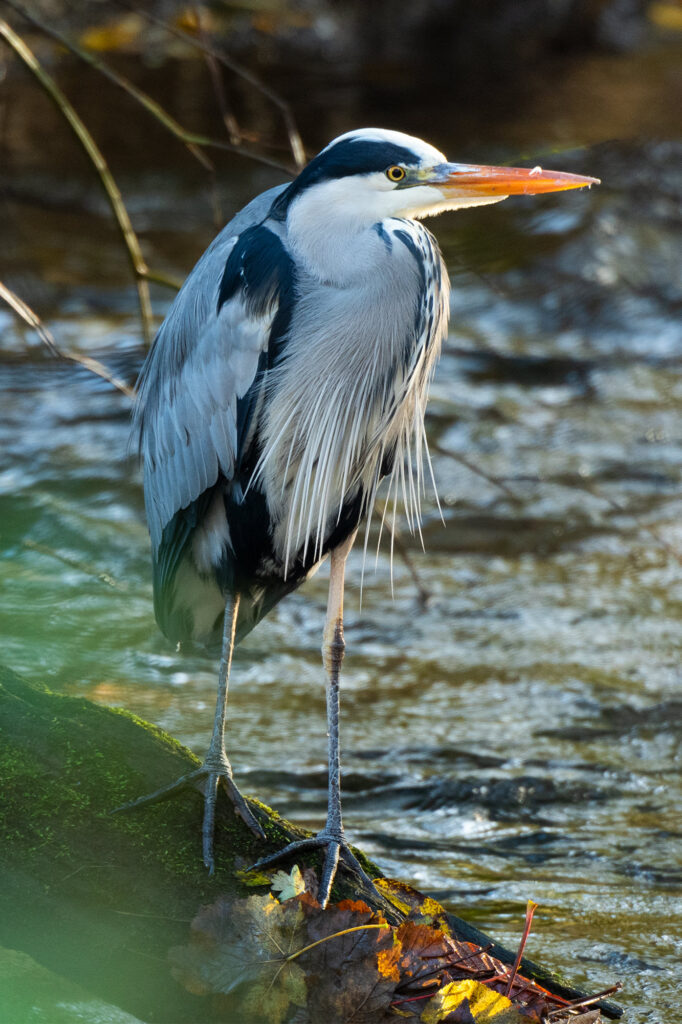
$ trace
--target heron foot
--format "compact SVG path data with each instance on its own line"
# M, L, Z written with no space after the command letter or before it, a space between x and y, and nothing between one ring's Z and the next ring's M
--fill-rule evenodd
M333 832L325 830L320 831L316 836L292 842L279 851L259 859L249 870L257 870L271 865L282 859L302 851L326 846L326 854L319 888L318 899L323 909L327 906L339 862L341 862L354 873L371 893L383 903L384 899L355 856L347 843L343 832Z
M202 849L204 863L211 875L215 872L215 861L213 851L215 828L215 814L218 792L221 785L233 805L234 811L244 822L255 836L265 840L265 832L234 782L230 764L225 756L216 757L209 755L200 767L151 793L144 795L114 809L113 813L125 812L143 805L161 802L188 788L197 788L204 793L204 812L202 828Z

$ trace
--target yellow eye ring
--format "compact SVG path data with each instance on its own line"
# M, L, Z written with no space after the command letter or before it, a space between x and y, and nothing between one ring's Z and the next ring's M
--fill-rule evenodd
M391 182L400 182L405 178L406 174L405 170L401 166L393 165L386 170L386 175Z

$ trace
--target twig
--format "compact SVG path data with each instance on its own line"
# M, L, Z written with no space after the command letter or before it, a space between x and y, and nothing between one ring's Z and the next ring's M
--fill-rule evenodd
M7 5L13 9L23 18L46 35L57 41L72 53L129 94L181 141L204 168L210 171L214 169L213 163L201 150L193 139L192 134L185 131L179 123L158 104L155 100L109 66L100 58L78 45L58 30L44 23L15 0L3 0Z
M160 272L147 269L143 276L148 280L163 286L172 290L178 291L182 286L182 281L173 277Z
M17 314L23 320L36 331L41 339L53 355L57 356L60 354L53 335L29 306L18 296L0 281L0 296Z
M235 115L228 105L218 61L214 54L210 52L210 38L204 25L201 7L196 2L193 7L199 37L205 48L204 57L211 79L214 91L221 113L229 141L234 145L239 145L242 141L242 134Z
M485 946L474 950L468 954L451 961L446 965L448 969L454 967L456 967L465 962L478 956L480 956L493 948L494 944L491 942Z
M52 334L33 310L18 296L0 281L0 295L22 320L35 330L52 355L81 365L94 374L105 380L132 400L135 396L135 390L116 376L95 358L70 350L63 350L59 348Z
M59 350L58 355L65 359L81 365L94 374L105 380L131 400L135 400L136 392L133 388L117 377L95 358L70 350Z
M413 1002L420 1001L433 998L436 993L432 992L416 996L407 997L403 999L391 1002L389 1006L398 1006L407 1003Z
M217 61L210 53L206 52L203 56L207 67L229 142L233 145L240 145L243 140L236 117L228 106L222 75L222 70ZM223 219L215 171L211 176L211 193L214 221L218 227ZM193 9L197 30L203 42L208 45L209 38L203 23L202 10L198 3L194 3Z
M474 950L465 956L450 960L436 968L417 974L410 978L405 983L405 988L417 981L421 982L430 977L459 966L466 961L477 957L493 948L493 942L483 947ZM448 954L438 954L433 957L427 957L423 956L420 958L424 960L435 959L442 959L447 960ZM402 987L399 983L398 988Z
M509 997L512 988L522 959L525 947L531 928L533 916L538 904L528 899L524 929L519 945L515 960L504 994L505 996Z
M142 10L129 0L117 0L120 6L143 16L146 20L163 28L196 49L210 54L232 72L240 77L274 104L281 112L285 125L296 170L300 170L306 162L305 150L290 107L276 92L264 83L252 72L213 47L207 46L202 42L178 27L168 24L147 11ZM240 151L241 147L235 147L236 151Z
M518 495L498 478L486 472L479 466L471 462L463 456L447 449L436 443L430 443L431 450L443 456L450 458L459 463L474 474L479 476L499 489L511 500L518 505L521 501Z
M547 1019L550 1020L563 1014L568 1010L575 1009L581 1009L597 1002L608 996L616 993L621 990L623 986L622 982L618 982L613 985L603 990L588 998L581 999L575 1002L569 1003L565 1006L552 1011L548 1014Z
M145 918L149 919L170 921L183 924L191 924L193 919L185 919L163 915L158 915L154 914L133 912L113 909L112 912L119 915L140 918Z
M407 547L401 536L400 531L396 528L394 536L395 547L399 555L402 559L411 576L417 590L419 603L421 607L425 608L428 604L432 595L431 593L422 582L417 569Z
M126 584L122 584L115 580L109 573L103 572L88 563L63 554L48 546L28 539L23 540L23 546L38 553L52 558L80 572L89 577L96 579L112 588L126 592L128 588Z
M108 198L121 233L134 272L138 293L143 334L147 345L152 341L152 313L147 276L148 270L142 254L138 238L133 228L119 189L97 144L69 101L51 76L44 70L31 50L6 21L0 18L0 35L31 70L71 127L95 168Z
M603 493L596 483L585 480L579 482L571 481L569 486L586 492L603 501L614 511L619 514L628 514L628 510L619 502ZM633 518L639 528L650 535L662 548L680 564L682 564L682 555L660 535L655 527L642 522L638 515L634 515Z
M54 39L79 58L125 91L139 103L174 135L210 173L214 173L215 169L213 162L202 152L200 147L209 147L237 153L281 170L291 172L289 166L246 147L240 141L228 143L194 132L187 131L155 100L105 63L102 59L79 46L62 33L46 24L27 11L17 0L4 0L4 2L29 22L45 34Z

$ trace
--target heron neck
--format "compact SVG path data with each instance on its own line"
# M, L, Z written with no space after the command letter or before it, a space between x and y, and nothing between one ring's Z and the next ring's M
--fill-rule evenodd
M349 210L345 203L330 203L329 197L311 190L292 205L287 218L287 243L295 258L302 262L309 273L319 280L343 287L364 279L376 268L377 261L385 255L385 246L375 228L377 220L376 212L359 208Z

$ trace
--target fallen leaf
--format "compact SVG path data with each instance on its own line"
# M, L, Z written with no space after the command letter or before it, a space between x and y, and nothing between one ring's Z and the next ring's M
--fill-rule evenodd
M258 981L252 983L240 1004L243 1022L251 1018L256 1024L280 1024L288 1018L291 1006L304 1007L307 999L305 972L296 962L284 964L279 971L270 976L270 972L264 972Z
M247 982L249 987L244 998L244 1012L259 1020L277 1024L284 1020L290 1004L298 1006L305 1004L305 982L303 969L294 961L287 961L287 957L304 943L305 903L315 903L305 893L282 904L268 894L233 901L221 896L214 904L202 908L192 922L190 940L187 946L177 947L170 951L173 974L188 990L198 995L229 995Z
M397 936L401 946L399 965L402 985L418 983L422 975L427 974L433 978L438 969L446 966L452 960L452 940L440 930L427 925L406 921L397 929Z
M309 937L318 936L318 945L302 953L299 960L306 972L308 991L307 1009L311 1021L333 1024L377 1024L389 1006L400 977L398 963L401 947L393 928L389 927L383 918L375 915L363 902L345 901L317 914L309 914L308 931Z
M407 884L398 880L378 878L373 881L385 898L404 914L409 914L410 918L418 923L429 924L449 934L450 930L447 919L447 913L444 907L433 898L426 896Z
M210 998L219 1018L247 1024L279 1024L294 1020L299 1024L386 1024L396 1016L428 1024L528 1024L545 1019L550 1010L563 1012L564 1002L519 973L513 981L511 999L504 993L511 980L510 968L484 948L425 923L419 910L396 928L362 901L344 901L324 909L306 890L299 893L280 902L269 893L232 901L224 897L201 909L192 923L189 944L170 951L174 976L193 994ZM277 872L270 882L282 894L301 889L306 877L297 869ZM592 1024L600 1018L588 1010L576 1024Z
M428 1002L420 1018L423 1024L439 1024L444 1021L448 1024L524 1024L524 1019L508 998L471 979L461 981L451 982L439 990Z
M277 871L273 876L271 880L271 890L278 895L278 898L283 902L300 894L306 890L306 885L298 865L294 865L289 874L281 870Z
M381 950L377 955L377 969L382 978L391 980L397 983L401 980L401 975L399 967L401 952L399 943L395 942L390 949Z

